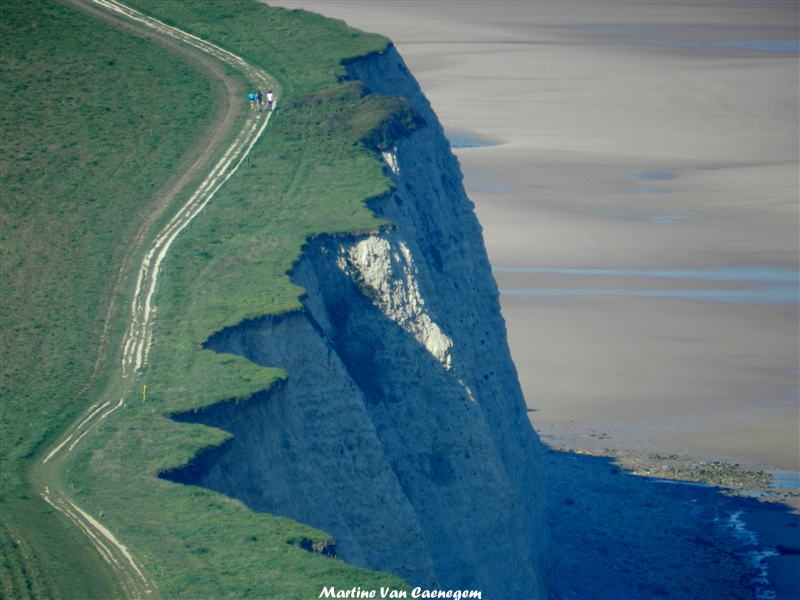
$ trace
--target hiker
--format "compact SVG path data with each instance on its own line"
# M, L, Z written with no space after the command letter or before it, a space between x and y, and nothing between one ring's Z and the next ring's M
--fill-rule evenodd
M256 95L255 94L251 92L248 96L248 97L250 104L250 109L253 110L254 108L255 103L256 99Z
M270 111L272 111L273 101L274 103L274 98L272 90L269 90L267 94L267 104Z
M261 113L263 104L262 105L263 100L263 96L261 90L258 90L256 94L256 102L259 113L260 111Z

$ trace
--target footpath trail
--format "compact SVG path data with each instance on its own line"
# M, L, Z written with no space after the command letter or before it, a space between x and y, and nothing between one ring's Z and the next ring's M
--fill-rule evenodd
M130 320L124 340L121 375L105 394L71 425L42 459L36 463L31 473L31 482L45 501L69 520L93 545L114 573L124 594L131 598L152 598L158 596L157 586L142 564L129 550L101 521L103 515L92 515L80 507L76 499L71 497L60 481L59 470L88 433L116 411L126 406L125 399L138 392L139 381L136 376L147 363L152 339L156 308L154 301L161 266L172 244L178 236L205 207L226 181L236 172L264 131L272 114L268 112L251 111L244 125L233 141L190 197L155 237L147 251L138 270L134 295L131 302ZM271 89L275 81L265 72L248 64L239 57L202 39L169 26L113 0L88 0L79 4L89 8L99 7L129 27L132 23L170 42L177 49L188 46L231 66L245 75L254 88Z

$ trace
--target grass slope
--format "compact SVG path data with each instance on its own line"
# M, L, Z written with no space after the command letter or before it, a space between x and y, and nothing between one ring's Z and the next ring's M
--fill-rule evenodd
M131 394L125 406L84 439L63 478L76 500L117 535L148 567L166 597L206 597L317 598L323 586L375 588L404 586L396 577L361 570L299 548L299 541L330 542L328 535L280 517L253 513L235 501L206 490L169 483L155 477L161 471L185 463L203 448L222 443L228 434L205 427L174 423L168 415L232 398L242 402L284 376L280 369L262 369L243 359L199 350L199 346L211 333L245 319L299 308L299 290L285 274L299 257L304 240L317 234L373 230L384 225L366 208L365 201L390 189L374 150L420 124L404 102L366 94L358 83L340 83L343 59L384 49L388 40L347 29L344 24L307 13L270 8L253 2L175 2L137 1L130 5L237 53L276 76L284 92L279 109L246 168L235 175L198 220L173 246L156 300L158 307L157 343L139 383L148 383L147 403ZM196 110L195 120L209 115L213 95L205 82L186 82L193 91L208 90L206 102L165 103L163 99L183 96L148 83L130 84L134 90L153 89L155 99L146 115L159 115L151 131L163 134L174 154L160 159L139 125L128 128L143 137L120 155L59 160L47 167L56 183L66 180L76 164L107 164L110 169L131 165L131 170L104 173L105 193L83 190L92 181L80 176L73 202L38 183L21 185L3 228L4 280L7 272L17 299L4 300L3 326L22 330L3 350L10 364L8 397L15 413L4 408L3 423L15 436L2 451L16 476L3 486L8 495L24 494L24 462L87 403L92 391L77 396L95 364L87 350L96 348L114 269L143 207L121 206L137 195L120 193L120 216L90 220L88 208L66 222L55 210L95 204L117 190L138 190L163 181L189 141L179 114L163 117L165 111ZM63 227L63 243L42 252L48 262L24 262L25 249L42 236L31 234L43 219ZM105 46L87 48L69 27L54 44L71 44L75 57L112 68L124 63L122 58L108 58ZM63 374L39 383L35 374L56 324L71 330L51 353ZM3 196L19 179L21 166L5 167L6 144L19 143L24 134L4 125ZM43 290L43 319L34 317L24 301L29 278L40 278L33 287ZM48 131L32 99L15 111L40 135ZM87 103L106 97L107 81L99 77L73 89L85 90ZM30 19L20 4L12 4L21 17L5 40L21 38ZM47 61L61 51L51 45L31 69L52 68ZM110 351L117 352L123 324L111 329ZM143 48L128 53L135 65L148 65ZM106 136L111 141L131 123L129 119L114 125ZM143 166L126 157L140 149L152 160ZM69 253L71 245L81 245L83 235L88 236L83 255ZM35 143L17 156L36 156L40 145ZM33 6L53 11L66 9L41 1ZM89 152L87 140L76 143L76 152ZM16 358L15 349L23 346L29 359ZM19 74L14 85L27 85L28 76ZM81 110L74 110L66 120L80 121ZM106 28L92 24L86 38ZM6 241L6 222L17 226ZM24 211L37 204L25 226ZM3 96L7 88L3 62Z
M0 235L3 285L0 289L3 323L2 349L4 416L1 439L3 460L30 455L53 428L74 417L83 404L71 405L93 372L97 348L116 270L156 190L171 178L173 167L210 124L214 99L208 79L194 68L138 38L103 27L67 7L45 1L2 3L2 112L0 116L2 152L2 206ZM163 98L181 98L191 94L192 102L164 103ZM17 471L3 469L4 482L17 477Z
M106 26L65 5L50 0L10 1L0 3L0 93L3 101L0 111L0 328L0 397L0 497L3 595L7 597L102 596L114 592L114 584L103 580L102 565L93 564L95 553L28 491L24 475L32 456L82 411L103 384L105 372L97 369L101 338L117 272L144 216L153 210L153 202L174 177L173 170L210 124L221 92L198 68L142 39ZM192 102L164 102L164 98L184 98L191 94ZM110 322L112 333L119 337L120 320ZM89 572L82 574L81 565L88 564Z

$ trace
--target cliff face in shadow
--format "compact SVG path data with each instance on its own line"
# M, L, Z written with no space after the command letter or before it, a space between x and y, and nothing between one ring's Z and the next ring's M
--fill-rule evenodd
M264 366L280 366L289 373L285 385L242 404L226 403L175 418L204 423L230 431L235 437L222 448L168 478L207 487L240 499L252 509L283 515L327 531L336 537L338 556L352 564L395 573L413 585L444 589L480 589L484 598L545 598L550 577L539 440L531 427L506 340L506 332L479 225L462 187L460 170L433 111L392 47L386 52L349 63L349 77L362 81L371 92L406 98L427 123L382 156L396 192L373 202L371 208L397 227L361 236L318 238L309 242L292 278L307 291L303 311L244 323L214 334L204 346L217 352L238 354Z

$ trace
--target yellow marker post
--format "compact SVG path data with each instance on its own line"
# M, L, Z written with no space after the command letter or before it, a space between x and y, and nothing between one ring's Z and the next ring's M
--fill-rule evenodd
M146 399L146 385L147 384L143 385L142 395L142 399L144 403Z

